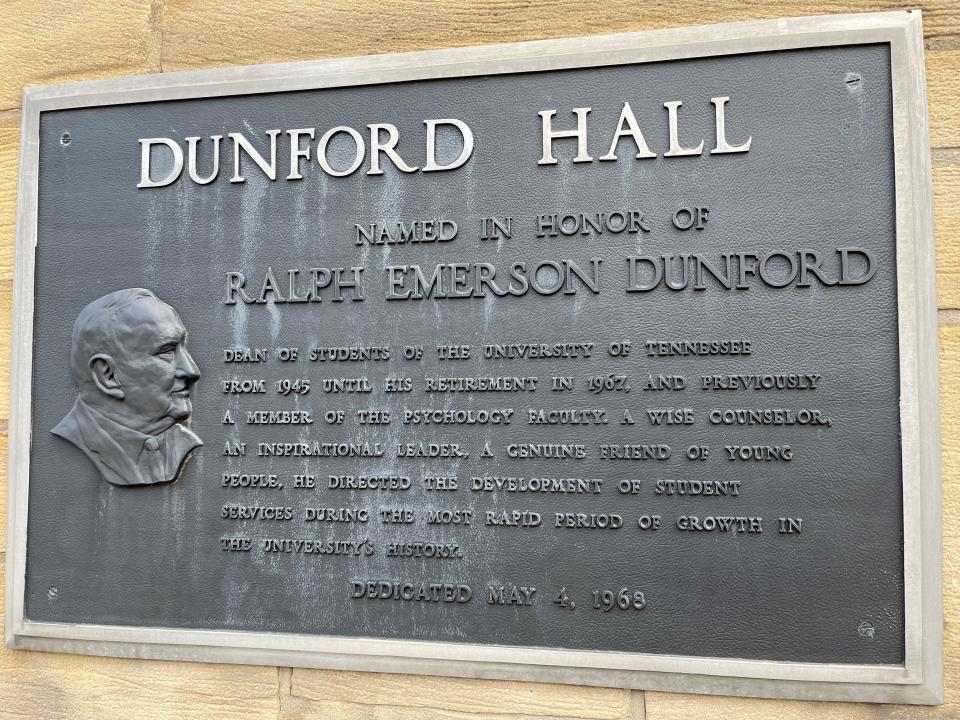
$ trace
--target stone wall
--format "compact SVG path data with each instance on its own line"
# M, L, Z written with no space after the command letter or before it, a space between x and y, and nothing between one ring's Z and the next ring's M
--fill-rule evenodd
M960 4L952 0L919 2L924 15L936 216L943 436L946 704L928 707L759 700L523 683L278 668L128 660L0 650L0 716L7 718L160 720L216 719L497 720L534 718L671 719L762 719L960 718L960 196ZM7 398L11 323L13 250L21 94L23 86L114 76L244 64L324 58L775 17L909 8L916 3L843 0L738 0L428 0L261 0L235 3L194 0L4 0L0 5L0 304L0 398ZM7 403L0 399L0 484L7 480ZM0 533L0 569L3 565L6 532ZM0 513L5 513L6 491L0 487Z

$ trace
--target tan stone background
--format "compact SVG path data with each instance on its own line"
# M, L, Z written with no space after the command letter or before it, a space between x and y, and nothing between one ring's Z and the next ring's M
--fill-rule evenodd
M544 720L561 718L630 719L780 719L960 718L960 297L960 1L944 0L925 2L817 0L400 0L387 3L374 0L0 0L0 398L8 397L13 248L21 94L23 86L104 77L230 65L323 58L785 16L898 9L920 6L924 14L936 215L944 490L945 620L946 702L939 707L772 701L522 683L260 667L125 660L0 650L0 718L217 720L223 718L302 720ZM0 399L0 483L6 482L7 403ZM5 533L0 531L0 569L5 557ZM0 513L5 518L6 490L0 487Z

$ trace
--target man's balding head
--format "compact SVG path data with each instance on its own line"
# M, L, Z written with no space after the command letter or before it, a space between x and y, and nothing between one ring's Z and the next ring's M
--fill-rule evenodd
M199 376L199 371L186 349L186 332L176 311L147 289L131 288L107 294L93 301L81 310L74 327L71 362L72 370L83 400L99 411L126 426L148 434L160 433L174 423L188 418L192 410L188 389Z
M75 323L72 338L72 372L75 380L81 389L92 383L90 372L90 359L97 353L115 354L122 348L125 337L129 334L132 318L129 310L135 303L149 301L163 304L152 291L141 288L132 288L113 292L96 299L82 309Z

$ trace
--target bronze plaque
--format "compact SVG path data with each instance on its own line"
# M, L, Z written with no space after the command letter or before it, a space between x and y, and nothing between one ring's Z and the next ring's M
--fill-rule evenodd
M629 60L612 53L606 62L397 77L251 90L203 97L142 95L116 102L38 110L30 368L26 467L22 622L47 627L144 628L294 638L305 652L371 638L385 644L371 654L469 658L525 663L590 667L656 672L656 658L776 668L811 665L853 680L914 663L909 520L925 476L905 481L916 446L912 407L900 404L917 368L904 358L904 214L898 154L898 45L880 33L854 43L679 56L668 62ZM621 658L655 658L651 667L623 666Z

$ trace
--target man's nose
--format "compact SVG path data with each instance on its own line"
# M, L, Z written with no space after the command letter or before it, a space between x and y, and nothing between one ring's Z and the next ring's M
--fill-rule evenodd
M177 353L176 376L190 381L197 380L200 376L199 368L186 348L181 346Z

